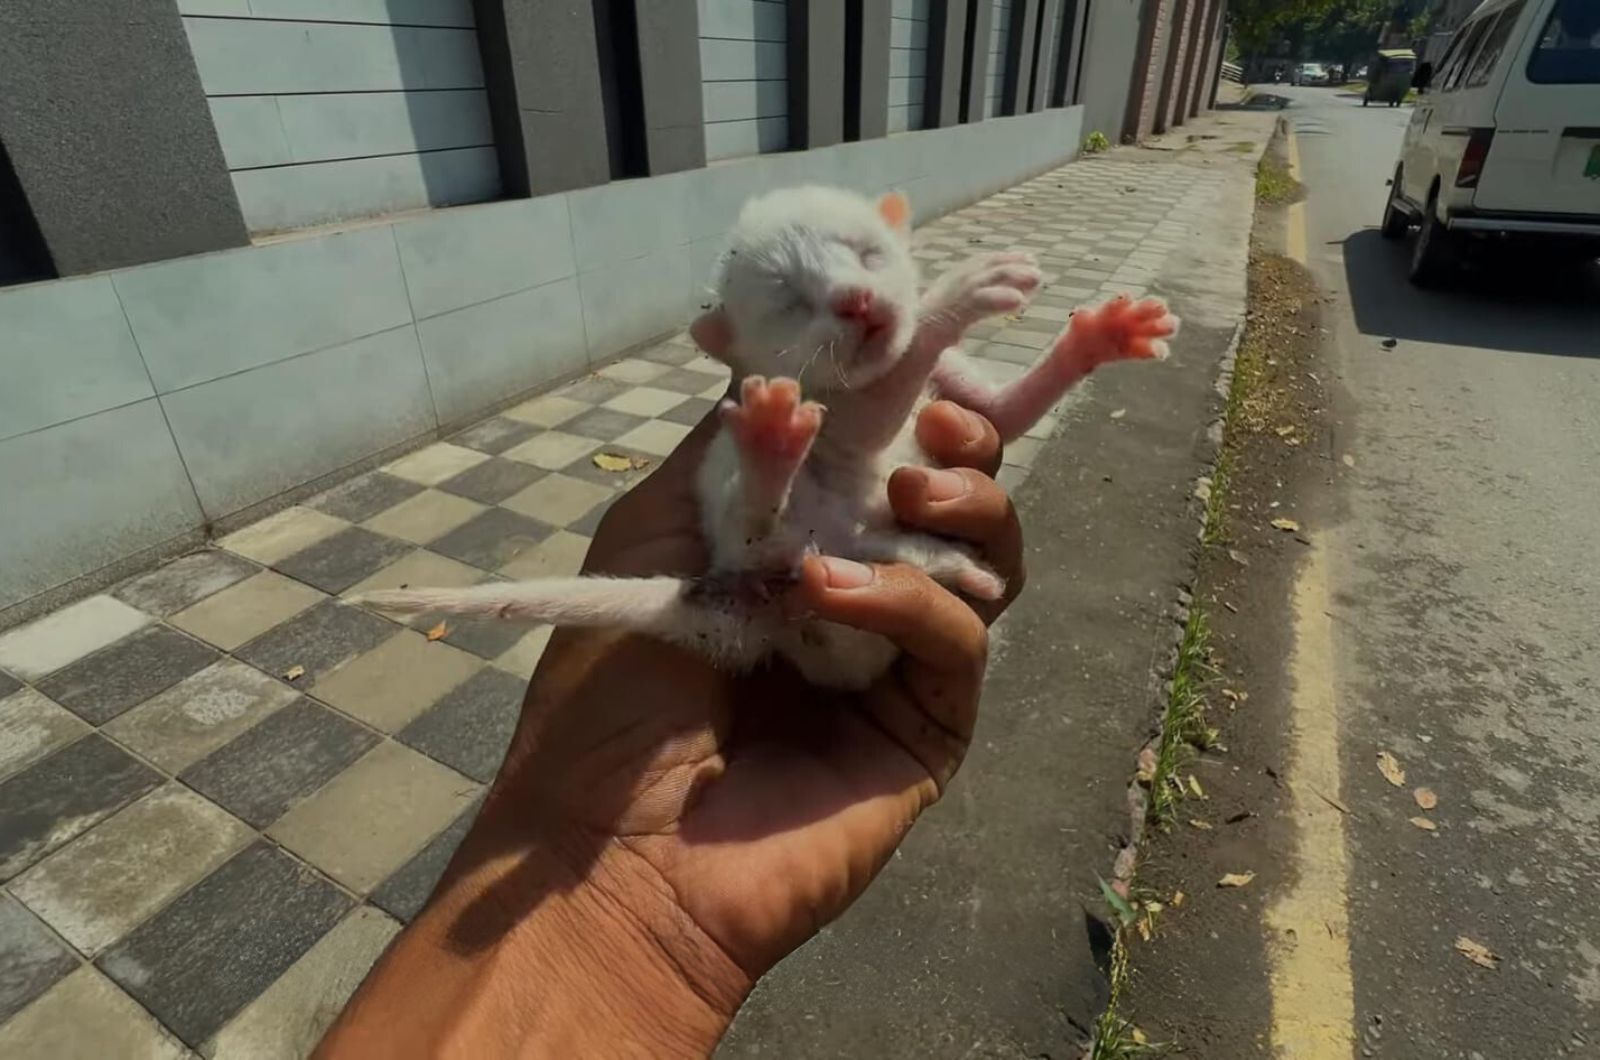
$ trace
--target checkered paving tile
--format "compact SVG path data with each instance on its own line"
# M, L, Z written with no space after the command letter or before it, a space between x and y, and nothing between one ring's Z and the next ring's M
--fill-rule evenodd
M432 641L440 616L389 616L350 603L358 592L411 585L452 586L577 572L602 514L715 407L728 375L680 334L553 391L534 397L112 589L0 635L0 1057L304 1055L394 933L419 910L469 824L507 748L526 684L551 631L452 618ZM1097 160L1059 169L922 227L913 244L927 279L974 253L1026 246L1039 256L1049 282L1024 314L977 327L966 344L981 370L1000 380L1016 377L1062 329L1076 305L1149 284L1218 179L1190 167ZM1018 487L1071 406L1071 402L1007 449L1001 482ZM620 473L595 464L600 453L630 458Z

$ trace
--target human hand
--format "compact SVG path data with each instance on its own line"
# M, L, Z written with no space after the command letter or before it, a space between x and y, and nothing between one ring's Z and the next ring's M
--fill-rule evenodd
M718 671L696 655L650 638L603 631L561 630L554 635L535 676L504 767L431 905L395 949L425 933L413 956L391 954L373 977L410 983L406 970L446 951L459 955L459 1005L482 996L477 954L504 950L492 963L516 969L518 992L502 1002L521 1009L550 1052L554 1005L573 1004L582 1015L560 1037L561 1055L582 1055L587 1047L620 1054L617 1034L645 1034L649 1040L625 1043L653 1055L710 1051L753 983L775 962L844 910L880 870L920 813L937 800L962 760L972 733L987 650L986 626L1023 585L1020 530L1009 499L990 477L1000 464L1000 440L989 422L946 401L925 409L916 428L924 449L949 470L901 468L888 483L892 510L908 526L966 541L1006 580L1008 599L969 605L912 568L808 558L794 593L810 614L886 635L903 649L900 660L876 685L858 694L814 687L781 662L744 676ZM698 574L707 565L693 475L715 427L708 421L601 520L585 569L599 575ZM405 1018L405 1004L358 997L330 1043L375 1048L387 1020ZM502 1036L519 1020L502 1012L485 1023ZM431 991L450 990L435 973Z

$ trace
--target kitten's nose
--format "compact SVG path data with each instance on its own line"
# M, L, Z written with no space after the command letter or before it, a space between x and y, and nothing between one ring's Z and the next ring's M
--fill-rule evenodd
M872 293L864 288L852 287L843 289L835 293L831 301L832 310L839 319L859 322L868 320L874 307L874 299Z

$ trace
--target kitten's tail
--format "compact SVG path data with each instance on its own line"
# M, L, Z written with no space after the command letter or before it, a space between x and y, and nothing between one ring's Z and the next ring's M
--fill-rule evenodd
M460 588L380 590L353 597L355 603L390 612L476 616L561 627L612 628L647 634L694 649L716 661L728 663L753 662L763 649L763 638L751 630L750 616L694 593L696 582L676 577L618 578L585 576L485 584Z

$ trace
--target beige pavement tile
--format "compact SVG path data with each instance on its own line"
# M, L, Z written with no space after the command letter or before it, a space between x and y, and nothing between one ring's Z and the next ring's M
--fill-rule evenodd
M686 395L648 386L639 386L614 397L604 403L603 407L616 411L644 417L653 417L671 410L681 404L687 399Z
M725 377L731 373L728 366L705 355L701 355L683 366L688 369L701 372L708 375Z
M388 473L427 486L436 485L488 459L487 454L445 442L438 442L416 451L395 461L383 468Z
M629 358L606 365L597 370L598 375L618 381L635 385L648 383L668 370L666 366L648 361Z
M686 425L656 420L636 427L616 439L616 445L634 448L658 456L667 456L693 429Z
M497 668L524 678L531 677L545 649L554 630L549 626L542 626L528 633L509 649L494 660L492 665Z
M480 658L441 642L430 642L421 634L407 629L345 665L317 683L315 697L385 732L395 732L485 665Z
M165 771L176 774L296 699L296 690L250 666L232 659L223 659L107 723L102 731Z
M591 541L589 537L566 530L558 530L536 546L521 553L510 562L500 569L499 573L517 579L569 576L579 573Z
M0 635L0 667L25 680L33 680L47 675L131 633L152 621L150 616L106 594L85 599Z
M199 1049L203 1056L220 1060L296 1060L308 1056L378 957L399 930L401 924L374 907L361 905L318 941L280 977Z
M599 441L552 430L530 439L504 452L504 457L553 471L561 469L590 453L600 445Z
M590 409L591 404L552 394L532 399L503 412L502 416L533 425L548 428L556 427Z
M374 888L455 818L479 791L476 783L420 754L392 741L386 741L294 808L269 829L269 835L353 891L364 894Z
M565 475L551 474L502 502L503 507L538 520L551 526L566 526L582 517L611 496L612 491L604 487Z
M20 770L88 731L90 726L72 713L33 689L25 687L0 700L0 779Z
M1004 451L1004 464L1018 467L1031 468L1044 443L1039 439L1024 436L1006 444Z
M185 1060L192 1054L165 1030L143 1008L90 965L73 972L0 1028L0 1056L45 1060Z
M224 537L217 542L223 549L267 565L274 564L348 527L349 522L310 508L295 506L284 510Z
M80 951L92 955L114 942L247 844L255 835L247 825L175 781L137 801L27 871L10 885L13 894Z
M425 544L460 526L484 510L486 506L448 493L427 489L373 516L362 524L368 529L417 544Z
M263 571L180 612L169 619L171 624L225 650L232 650L313 606L326 597L322 592L272 571Z

